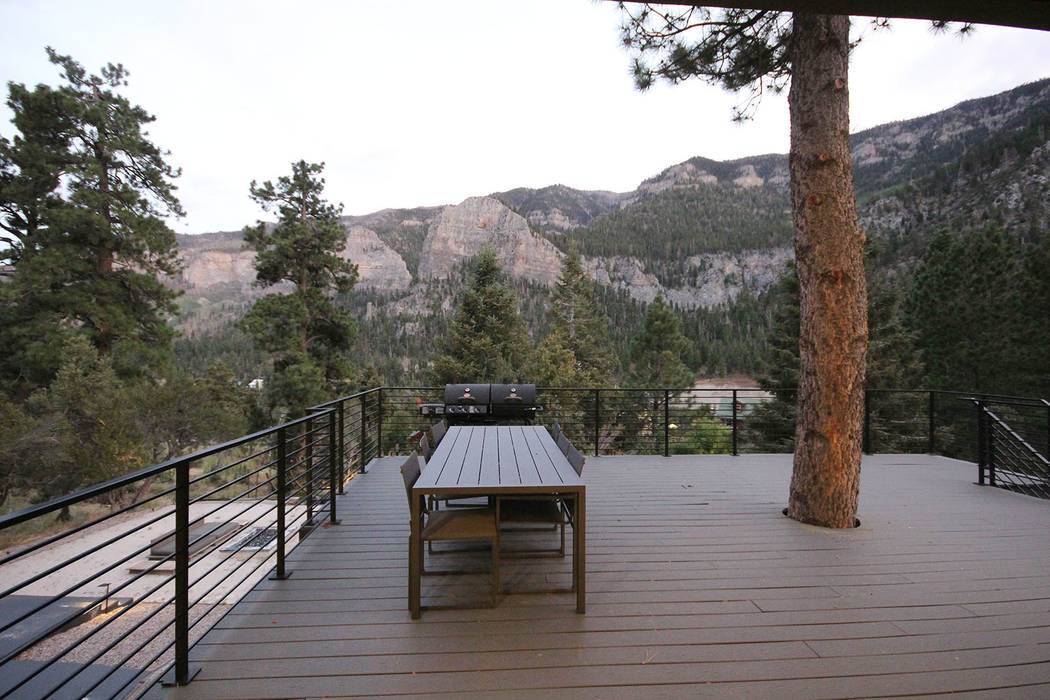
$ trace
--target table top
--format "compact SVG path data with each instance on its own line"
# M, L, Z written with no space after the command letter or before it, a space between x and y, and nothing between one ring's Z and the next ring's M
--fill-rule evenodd
M542 493L579 492L584 490L584 483L563 454L547 430L541 426L451 426L427 463L415 485L414 491L438 495L444 493Z

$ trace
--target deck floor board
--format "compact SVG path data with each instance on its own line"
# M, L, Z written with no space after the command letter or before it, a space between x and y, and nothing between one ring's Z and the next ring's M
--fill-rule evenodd
M788 456L760 456L592 457L587 460L587 615L576 615L573 594L509 594L495 608L429 610L414 622L407 611L407 508L395 458L378 460L339 497L341 525L314 532L289 556L290 579L260 582L190 653L202 671L187 688L152 688L149 697L205 698L352 697L389 695L411 698L463 693L494 698L765 697L881 697L948 693L977 698L1037 697L1050 695L1050 503L974 484L974 466L943 458L900 454L864 458L859 529L834 532L793 522L782 515L792 464ZM569 584L572 558L558 559L505 559L501 571L503 582L517 589ZM486 595L487 574L424 577L423 597L429 603L463 602ZM487 553L433 556L426 566L486 565ZM556 536L546 532L507 535L523 543Z

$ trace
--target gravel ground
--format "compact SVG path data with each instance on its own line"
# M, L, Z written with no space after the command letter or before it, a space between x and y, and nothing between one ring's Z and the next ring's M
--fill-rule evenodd
M173 643L173 604L163 605L172 599L175 585L167 580L173 568L169 563L153 573L138 575L131 571L151 564L145 553L135 554L172 530L173 516L149 524L163 511L129 514L65 539L6 564L3 569L4 587L29 580L51 569L55 571L13 592L19 595L100 597L109 589L113 603L139 601L131 607L117 607L40 641L17 657L16 661L55 661L74 664L93 663L125 669L148 669L133 696L145 691L172 662L174 653L161 651ZM272 551L227 553L215 547L191 564L190 601L202 599L191 612L191 621L204 617L191 632L191 644L201 636L271 569L275 561ZM266 503L241 514L242 506L213 503L196 504L191 518L207 514L207 521L235 520L247 526L271 524L272 516L263 514L269 507ZM298 541L294 537L287 542L290 550ZM105 544L120 535L118 542ZM289 514L289 522L294 520L295 512Z

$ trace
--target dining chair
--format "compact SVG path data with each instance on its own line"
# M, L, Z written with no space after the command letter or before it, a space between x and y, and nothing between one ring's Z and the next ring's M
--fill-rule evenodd
M555 421L551 427L550 431L551 437L557 442L562 433L562 430L559 422Z
M530 497L496 498L496 507L499 524L505 531L536 532L556 529L560 530L560 545L555 548L547 548L501 549L501 555L505 558L516 558L542 556L565 556L565 526L568 522L567 514L563 511L560 500L554 496Z
M582 454L574 445L570 443L567 452L564 454L578 475L582 475L582 472L585 460Z
M425 430L419 440L419 448L425 460L429 460L432 455L433 451Z
M560 530L560 546L556 549L535 549L503 550L503 556L509 558L521 556L565 556L565 525L574 525L574 509L572 500L565 500L555 497L544 497L528 498L514 497L497 499L497 515L501 528L505 525L518 526L535 525L554 526ZM582 475L584 456L565 437L563 433L559 436L566 439L566 457L578 475ZM538 528L516 527L515 529L529 530Z
M433 446L437 447L447 431L448 425L447 421L444 418L440 421L432 425L430 429L431 435L433 439Z
M492 604L496 603L500 588L499 553L499 529L497 525L495 508L481 508L431 511L423 507L420 514L421 545L419 549L419 568L421 575L440 575L484 573L476 570L448 570L428 571L425 567L424 543L429 544L433 542L485 540L490 543L492 557L490 569L492 582L491 586ZM412 455L400 466L411 513L412 489L421 474L421 468L418 455Z
M561 433L559 437L556 440L557 445L564 455L567 454L570 446L570 442L565 433Z

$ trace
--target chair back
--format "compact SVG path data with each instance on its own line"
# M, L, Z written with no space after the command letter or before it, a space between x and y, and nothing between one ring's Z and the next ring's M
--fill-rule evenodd
M562 433L562 430L559 422L555 421L550 429L550 433L553 438L556 442Z
M447 429L447 424L443 418L442 420L431 426L431 433L434 443L434 447L439 445Z
M400 468L403 477L406 493L406 497L411 505L411 491L421 472L418 455L413 454L407 458Z
M567 455L570 447L570 443L567 437L564 433L561 433L556 441L559 448L562 451L563 455Z
M580 451L575 446L570 444L566 456L569 462L573 467L577 474L582 476L582 472L585 461L585 459Z
M424 431L420 439L419 444L420 450L425 460L429 460L431 458L433 450L430 445L426 432Z

